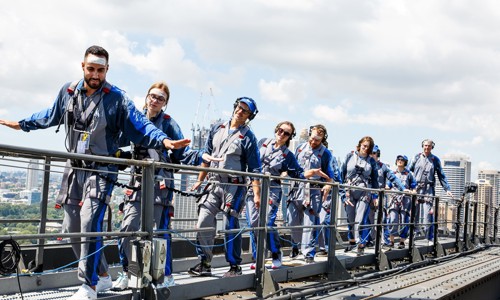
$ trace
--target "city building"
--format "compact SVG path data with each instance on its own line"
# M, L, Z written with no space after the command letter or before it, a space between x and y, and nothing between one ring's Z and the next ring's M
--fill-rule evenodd
M490 218L494 217L493 191L493 187L489 180L483 179L479 179L475 182L478 186L477 190L474 195L474 199L478 204L477 208L478 212L477 221L480 222L488 222ZM484 233L483 223L477 223L478 233L481 237ZM493 228L489 228L489 232L492 236ZM470 213L471 217L472 215L473 210L471 204L470 210L471 209ZM486 211L486 204L488 207L488 211ZM469 221L473 220L473 216L470 219Z
M26 177L26 190L31 190L38 189L39 187L39 183L38 185L40 173L40 164L39 160L35 159L30 160L30 161L28 165L28 169Z
M469 157L463 155L452 154L441 157L442 168L446 176L448 182L451 187L451 191L456 199L451 199L445 192L436 175L436 184L435 188L436 192L436 196L440 196L440 201L439 214L446 217L447 222L446 226L440 226L449 230L453 229L457 218L456 211L456 200L458 200L464 192L466 183L471 181L471 163Z
M500 189L500 171L496 170L479 170L478 173L478 180L482 180L483 179L489 181L490 184L492 188L491 193L491 202L492 206L489 206L493 209L491 210L490 211L490 216L493 215L494 217L494 208L498 208L500 205L500 195L499 197ZM497 219L497 224L498 226L499 222ZM487 203L486 201L483 203Z
M500 191L500 171L494 170L479 170L478 173L478 179L484 179L489 181L492 187L492 200L495 205L498 206L500 205L500 199L499 195Z

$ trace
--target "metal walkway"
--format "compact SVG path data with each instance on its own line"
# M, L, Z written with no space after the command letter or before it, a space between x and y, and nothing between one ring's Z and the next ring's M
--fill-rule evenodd
M367 249L365 255L359 257L355 252L347 253L342 250L337 250L336 255L342 265L349 270L352 278L335 281L328 281L319 275L327 273L327 257L315 257L315 263L307 264L302 259L291 259L284 256L283 265L280 269L270 270L271 278L265 295L274 294L273 299L293 299L306 297L313 299L460 299L455 296L462 294L470 295L480 282L488 286L489 291L481 290L482 297L477 299L495 299L493 295L497 295L498 284L492 286L487 283L493 279L497 280L500 273L500 247L491 247L478 250L467 255L460 253L453 254L450 250L454 247L453 239L441 238L444 247L450 254L434 260L423 260L414 264L410 271L405 270L406 266L399 266L360 277L356 276L356 269L365 266L372 266L376 259L373 249ZM176 285L168 289L157 290L155 294L156 299L195 299L207 297L217 297L213 299L255 299L255 270L250 269L250 256L247 252L244 256L243 275L232 278L222 278L228 268L223 256L216 256L213 262L213 277L190 277L185 270L197 262L195 258L175 260L174 265ZM54 300L65 299L73 294L78 288L75 271L36 276L23 276L19 278L23 290L32 290L22 295L13 291L18 291L17 277L1 278L0 283L2 293L11 292L0 297L3 300L16 300L20 299L33 300L49 299ZM99 299L133 299L132 290L121 292L110 291L99 294ZM392 261L401 260L408 256L408 249L390 251L385 253ZM432 253L432 248L423 241L416 241L418 251L423 255ZM280 295L279 289L285 289L284 284L295 287L285 295ZM112 267L110 272L114 279L120 267ZM303 285L307 281L311 281L315 275L317 281L309 285ZM41 281L46 288L38 290L36 286Z

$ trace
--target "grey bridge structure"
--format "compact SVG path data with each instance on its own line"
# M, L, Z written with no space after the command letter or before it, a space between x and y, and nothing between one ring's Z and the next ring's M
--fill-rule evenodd
M464 191L460 198L442 202L439 196L434 198L434 240L431 245L420 233L415 217L418 194L407 193L413 201L406 249L384 249L383 242L385 201L379 201L375 223L369 227L376 231L374 247L368 248L363 255L343 251L347 242L345 235L347 226L346 219L341 217L339 191L351 187L332 183L331 198L332 225L302 226L302 228L330 229L329 250L326 256L316 257L314 263L305 264L304 260L288 258L291 246L289 234L293 226L287 226L285 216L277 228L267 228L267 201L262 201L258 228L245 227L230 232L244 235L242 276L222 278L228 267L223 254L221 234L229 232L218 228L211 277L190 277L186 270L198 262L194 249L196 241L194 237L196 218L173 218L171 230L175 286L158 289L153 282L144 282L144 287L117 292L107 291L99 294L98 299L395 299L500 299L500 251L498 233L498 209L472 200L473 187ZM193 175L205 168L160 163L150 160L141 161L43 150L0 144L0 165L26 170L30 160L35 159L41 161L43 175L39 219L12 219L0 218L0 224L30 223L38 226L38 233L0 235L1 265L13 265L12 272L0 273L0 299L67 299L81 286L76 274L77 261L68 242L53 243L57 239L65 241L73 237L103 237L105 246L103 250L110 265L109 273L114 280L121 269L117 253L116 242L119 237L129 236L148 241L165 232L153 229L153 191L156 168L180 169L180 173ZM49 189L50 175L62 174L67 159L89 160L110 164L133 165L142 168L142 188L143 192L141 230L137 232L119 232L109 221L107 231L100 233L72 233L48 232L47 223L62 223L62 220L49 220L47 213L53 202L49 202ZM265 250L266 235L269 230L278 230L283 241L283 267L269 270L269 259ZM257 252L255 271L249 268L253 261L248 240L248 231L254 231L257 237ZM261 180L261 199L268 199L270 181L279 177L251 174ZM383 189L364 189L377 194L379 199L386 199L386 194L406 192L387 191ZM441 207L454 208L453 219L447 213L440 215ZM125 183L130 175L121 171L118 178ZM190 227L184 229L177 226L182 221L192 222ZM232 172L233 175L249 175L242 172ZM176 189L187 185L176 182ZM208 169L209 171L227 173L223 170ZM106 219L111 220L111 208ZM242 213L241 224L246 224ZM32 241L28 245L22 241Z

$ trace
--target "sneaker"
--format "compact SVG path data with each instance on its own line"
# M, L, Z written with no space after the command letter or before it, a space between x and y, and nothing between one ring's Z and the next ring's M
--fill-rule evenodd
M292 248L292 251L290 253L290 258L294 259L295 258L298 256L299 256L299 252L298 248Z
M99 280L96 286L96 292L98 293L103 292L112 288L113 287L113 283L110 275L106 275L108 276L99 276Z
M235 277L241 275L242 275L242 270L240 266L238 265L231 265L229 271L224 274L223 276L224 278L231 277Z
M256 268L256 263L252 263L250 266L251 271L252 270L255 270Z
M207 263L203 261L193 267L188 270L188 273L193 276L211 276L212 274L211 270L211 266Z
M97 298L97 292L91 288L91 287L86 284L83 284L74 295L67 299L72 300L96 300Z
M349 252L355 249L356 249L356 245L355 243L353 244L350 243L345 249L344 252Z
M114 281L111 289L115 291L122 291L128 288L128 281L129 281L127 273L123 272L118 272L119 275L118 276L116 280Z
M357 256L361 256L364 255L365 247L366 246L358 246L357 251Z
M320 249L316 254L316 256L323 257L324 257L328 256L328 252L324 249Z
M434 241L430 240L428 240L428 245L430 246L434 246Z
M163 283L157 285L157 288L167 288L176 285L173 275L167 275L169 276L165 276Z
M282 253L280 252L278 253L272 253L272 260L271 269L277 269L281 267L282 265L282 259L281 261Z
M369 247L370 248L375 246L373 242L372 241L368 241L365 245L365 247Z
M308 264L314 263L314 257L310 256L306 256L305 259L305 263Z
M405 247L405 243L404 242L400 242L398 245L398 249L404 249Z

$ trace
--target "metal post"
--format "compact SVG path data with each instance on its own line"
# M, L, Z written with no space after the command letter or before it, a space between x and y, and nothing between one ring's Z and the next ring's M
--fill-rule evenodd
M498 228L498 207L495 208L494 219L494 224L493 241L496 243Z
M417 195L413 194L411 198L411 207L409 235L409 246L410 262L413 263L413 254L412 256L415 241L414 241L415 221L416 215Z
M473 207L473 224L472 231L471 242L474 244L476 244L477 225L478 209L478 203L479 202L475 201Z
M469 240L468 233L469 221L468 223L469 215L469 201L467 200L465 201L464 212L464 231L463 235L464 247L463 251L467 251L469 247Z
M447 213L449 208L449 200L447 200L443 203L445 204L444 213L444 231L446 234L446 236L449 236L448 219Z
M483 243L488 244L489 244L489 242L487 238L488 236L488 223L487 225L489 214L489 207L486 203L484 206L485 208L485 213L483 217Z
M40 204L40 216L41 220L40 221L38 233L42 234L46 232L47 212L48 201L49 185L50 173L50 169L51 157L45 157L44 164L44 170L42 192ZM42 247L37 247L36 254L36 266L33 272L39 272L43 271L43 260L45 239L42 238L38 240L38 244Z
M269 173L266 173L267 177L264 177L260 180L262 181L261 192L261 201L259 211L259 216L258 227L265 227L265 230L259 230L255 233L257 237L256 265L255 274L255 285L256 293L257 297L262 298L264 293L264 285L265 263L266 243L266 237L268 233L267 224L267 217L268 209L270 180Z
M151 164L142 168L141 207L142 212L141 217L141 227L142 231L148 232L148 236L144 238L152 242L153 238L153 230L154 208L154 203L155 165L151 159ZM155 295L151 285L147 285L146 287L142 289L142 293L145 297L145 299L154 299Z
M439 204L440 200L437 196L434 200L434 213L433 224L434 222L433 233L434 237L433 244L433 252L436 253L438 240L439 224Z
M455 244L456 252L460 252L463 247L459 246L461 245L460 235L461 225L461 217L460 219L462 209L463 207L463 202L464 198L462 195L462 201L458 202L456 215L455 230Z
M335 224L335 227L331 227L326 230L330 230L329 240L324 242L328 242L327 275L329 281L346 280L351 279L351 275L347 271L345 268L336 257L336 253L337 217L337 204L339 200L339 187L338 182L332 186L331 193L330 216L330 225Z
M376 235L375 244L375 257L378 257L379 254L381 249L380 248L384 228L383 223L383 204L385 197L385 193L383 189L380 189L378 193L377 215ZM374 229L373 227L372 230Z

